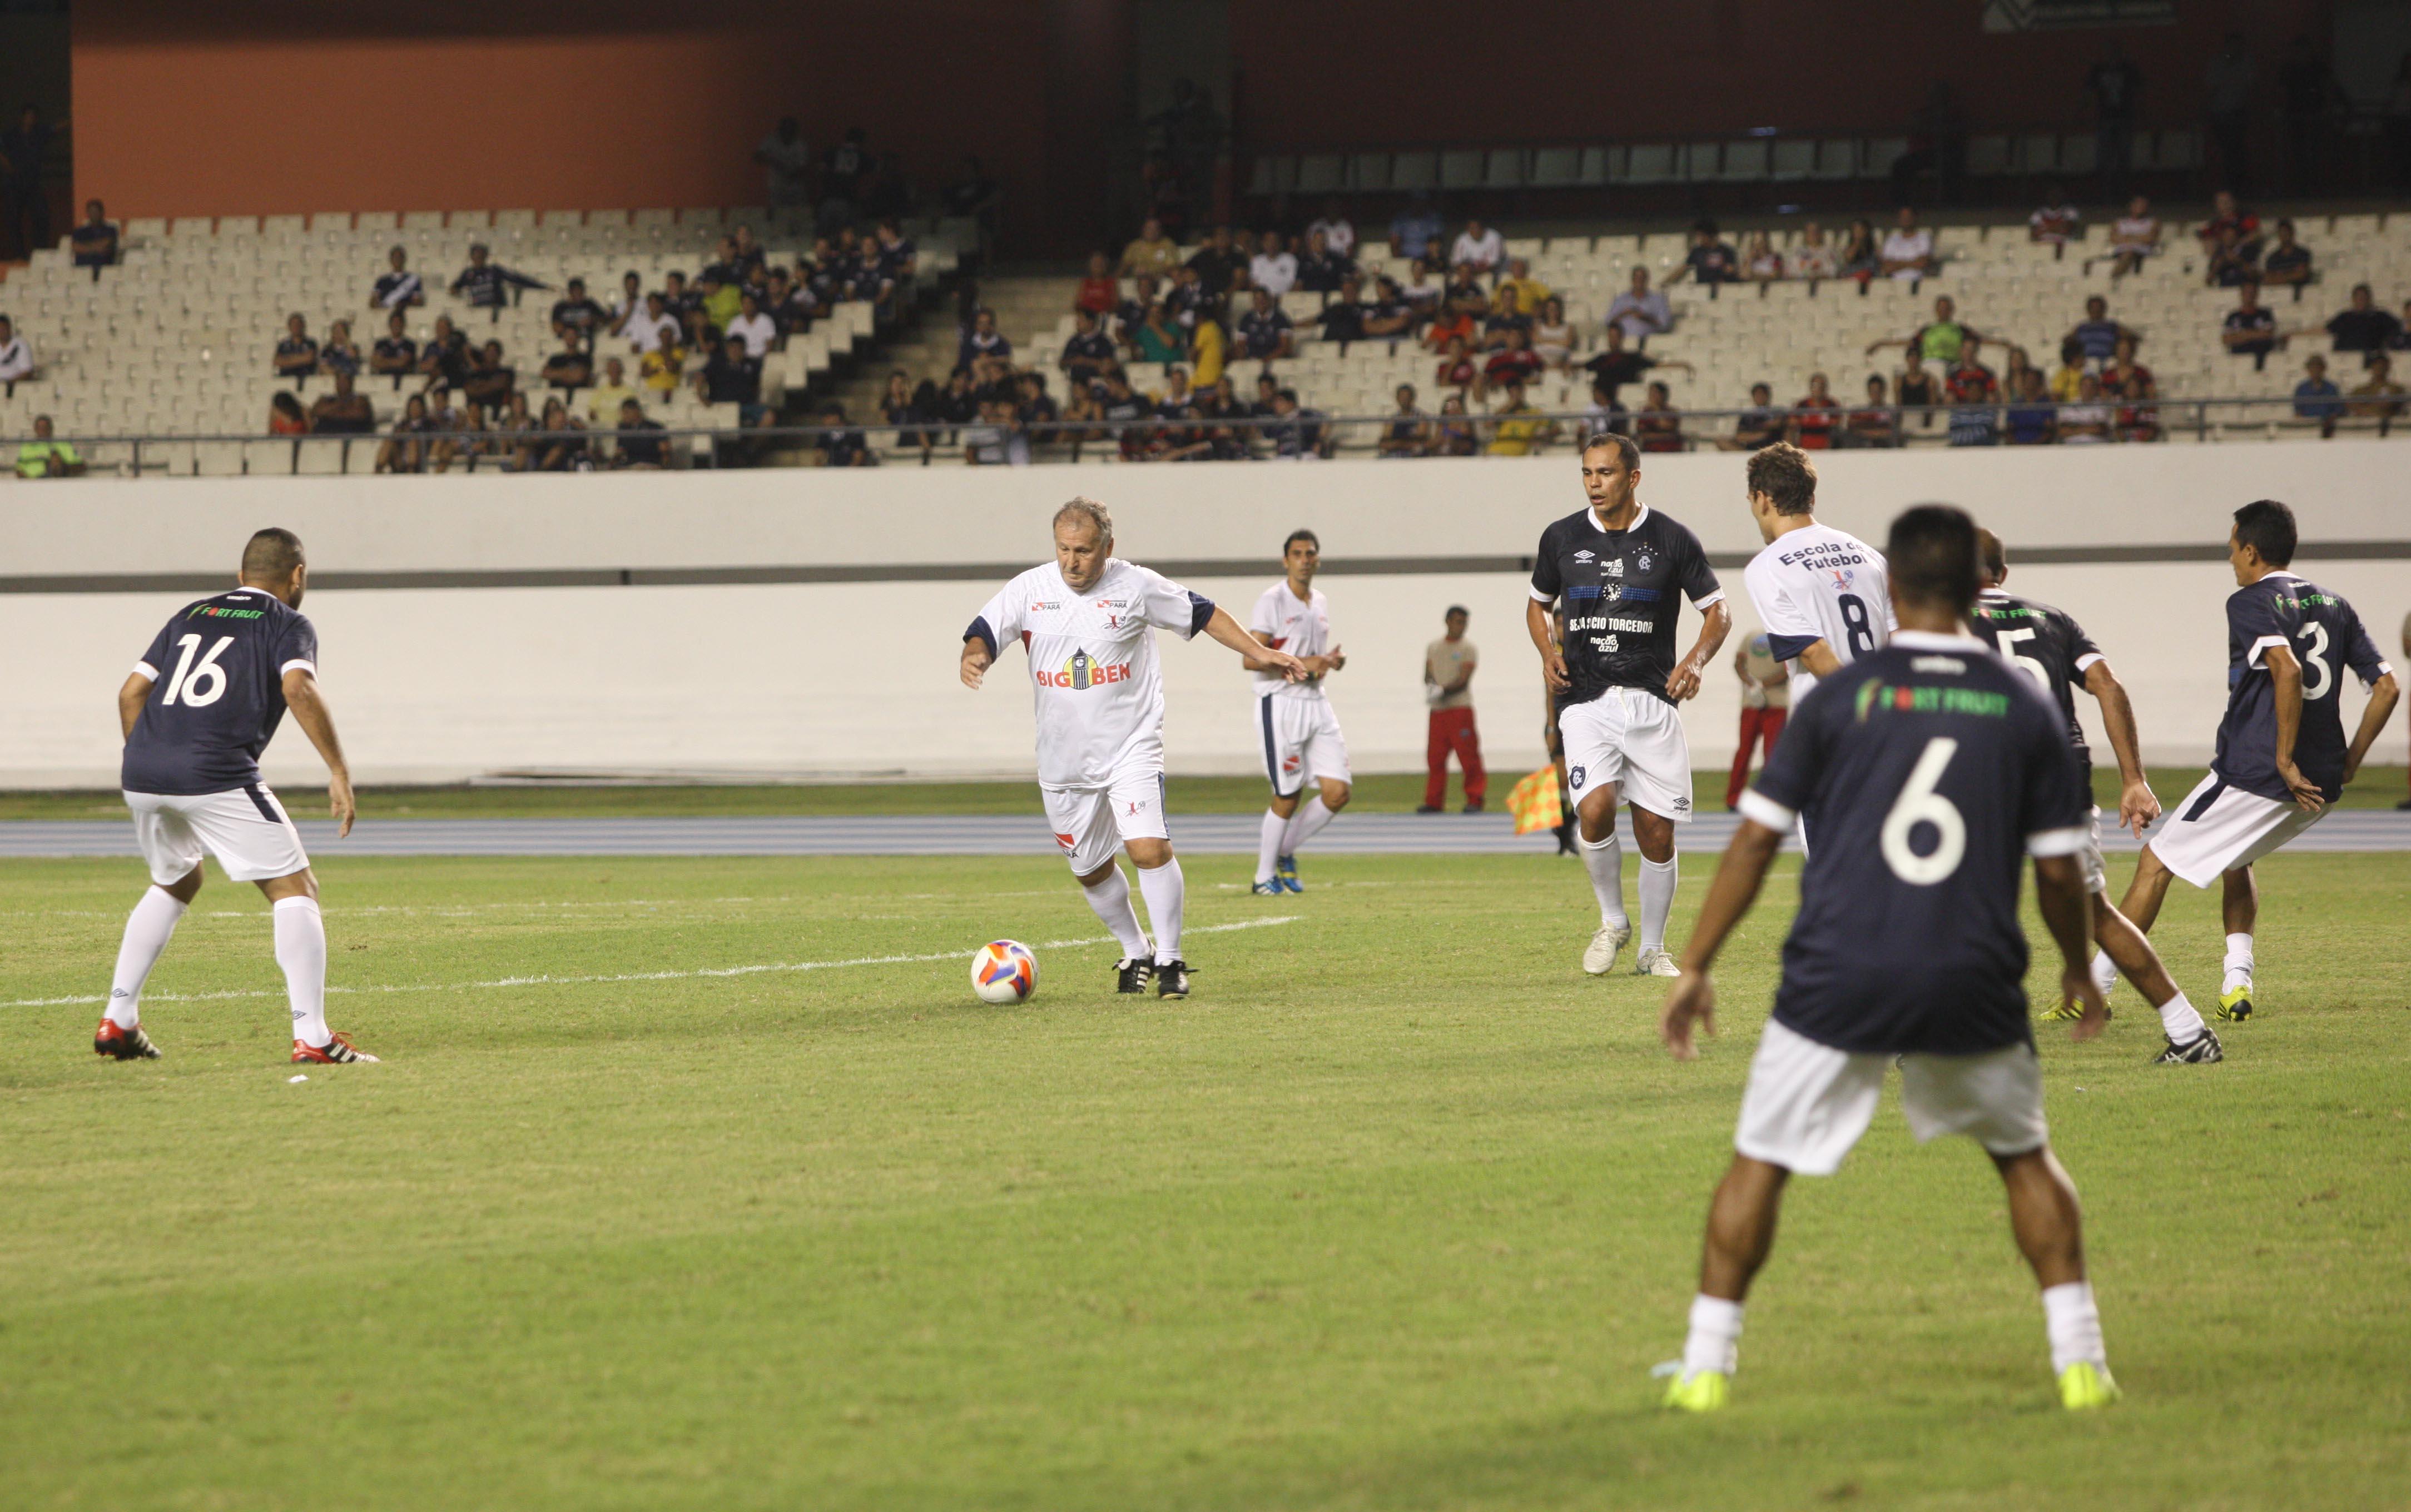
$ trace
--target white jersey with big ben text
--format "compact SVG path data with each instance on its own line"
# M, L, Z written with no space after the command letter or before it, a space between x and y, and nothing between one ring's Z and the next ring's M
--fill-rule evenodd
M1270 587L1260 596L1248 628L1271 647L1299 658L1328 654L1331 646L1327 602L1322 590L1309 589L1309 596L1302 601L1291 589L1285 578ZM1322 676L1290 683L1279 672L1253 672L1256 695L1325 700Z
M1846 531L1819 523L1782 534L1755 556L1745 570L1745 585L1775 657L1787 665L1791 709L1819 681L1797 660L1809 645L1822 639L1844 666L1887 643L1896 627L1888 589L1888 568L1882 554Z
M1212 617L1215 604L1156 573L1113 558L1098 581L1083 594L1072 591L1056 563L1045 564L1019 574L985 606L964 636L983 640L998 657L1008 643L1018 639L1027 653L1034 701L1038 777L1042 786L1103 787L1136 771L1162 771L1164 698L1153 632L1160 627L1191 639Z

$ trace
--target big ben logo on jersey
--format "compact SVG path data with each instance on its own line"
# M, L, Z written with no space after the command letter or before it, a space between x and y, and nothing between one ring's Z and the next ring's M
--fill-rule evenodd
M1128 680L1132 674L1130 663L1106 663L1091 658L1085 648L1079 648L1058 669L1051 671L1042 668L1035 669L1034 675L1042 686L1072 691L1083 691Z

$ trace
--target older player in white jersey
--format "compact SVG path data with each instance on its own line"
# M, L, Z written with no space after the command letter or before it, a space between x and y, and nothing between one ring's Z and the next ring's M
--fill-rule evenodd
M1262 646L1300 659L1310 676L1293 681L1276 662L1251 656L1247 662L1256 680L1257 718L1272 796L1261 825L1259 863L1251 891L1266 895L1303 892L1294 863L1294 852L1349 803L1352 779L1344 738L1322 686L1325 676L1346 666L1345 655L1331 641L1326 597L1311 584L1319 565L1320 543L1312 530L1299 529L1284 544L1284 578L1261 594L1248 628ZM1314 795L1300 801L1308 781L1317 784Z
M1776 443L1751 455L1746 471L1748 505L1766 545L1745 568L1745 584L1774 656L1787 666L1792 708L1823 677L1887 642L1894 626L1885 560L1878 551L1848 532L1818 521L1813 513L1818 475L1805 451L1789 443Z
M1293 678L1309 675L1304 662L1283 651L1261 646L1224 610L1156 573L1113 557L1113 524L1104 505L1076 497L1059 509L1052 523L1057 560L1017 575L984 607L963 634L961 681L976 691L1005 643L1017 639L1028 653L1036 715L1038 776L1050 826L1091 907L1121 945L1118 991L1141 994L1151 978L1161 997L1186 997L1190 970L1179 953L1185 887L1165 822L1162 730L1164 704L1153 631L1162 627L1190 639L1200 632ZM1129 886L1114 859L1118 848L1131 854L1155 930L1152 947L1136 919Z

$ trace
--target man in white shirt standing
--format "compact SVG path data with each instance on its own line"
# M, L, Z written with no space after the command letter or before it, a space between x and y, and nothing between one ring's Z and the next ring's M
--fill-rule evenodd
M1352 258L1357 239L1356 230L1337 201L1327 201L1321 216L1308 225L1307 234L1309 240L1318 231L1323 235L1327 250L1342 257Z
M1118 992L1140 994L1153 979L1160 997L1185 998L1190 972L1179 952L1185 885L1165 825L1162 728L1165 707L1153 631L1163 627L1191 639L1200 632L1290 678L1309 676L1297 657L1258 645L1225 610L1146 568L1114 558L1111 516L1100 502L1081 496L1063 504L1052 521L1057 560L1019 574L987 603L964 633L959 677L975 691L1005 644L1018 639L1029 657L1036 717L1038 778L1050 826L1090 905L1123 948L1117 968ZM1118 848L1130 853L1156 931L1152 946L1139 924L1127 880L1114 860Z
M1504 258L1503 240L1496 228L1486 227L1478 218L1469 220L1452 247L1450 261L1452 266L1469 265L1479 272L1487 274L1496 270Z
M1913 209L1901 207L1895 229L1885 237L1879 252L1881 272L1897 280L1915 281L1933 273L1935 266L1935 245L1932 232L1919 225Z
M1320 540L1310 529L1293 531L1284 544L1285 578L1261 594L1249 626L1262 650L1246 663L1256 677L1257 715L1272 797L1261 826L1259 864L1251 892L1266 895L1303 892L1295 868L1294 852L1349 803L1353 783L1344 739L1322 686L1322 678L1345 666L1345 656L1331 643L1326 599L1311 583L1319 566ZM1293 659L1306 670L1304 678L1289 677L1279 658ZM1301 804L1308 780L1315 782L1317 792Z
M1263 235L1260 252L1250 260L1249 276L1253 287L1266 292L1277 300L1292 289L1297 281L1297 259L1286 250L1279 233L1268 231Z

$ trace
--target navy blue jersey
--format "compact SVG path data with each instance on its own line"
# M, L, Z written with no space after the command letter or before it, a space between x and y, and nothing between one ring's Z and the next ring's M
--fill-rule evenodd
M189 604L162 628L136 669L154 683L124 749L122 785L125 790L156 794L198 794L230 791L259 782L257 758L274 734L286 709L281 680L296 665L315 672L317 646L310 619L262 589L239 589Z
M2341 675L2347 666L2367 686L2389 669L2347 601L2282 570L2235 592L2228 599L2229 700L2219 729L2213 769L2227 784L2279 802L2291 802L2291 793L2275 770L2274 684L2262 657L2269 646L2287 646L2301 666L2302 705L2293 760L2305 778L2317 785L2330 803L2341 797L2346 742L2341 716Z
M1629 528L1616 531L1603 531L1588 506L1545 528L1531 572L1531 597L1544 605L1564 599L1562 653L1571 686L1556 697L1559 709L1596 699L1611 687L1640 688L1662 699L1676 660L1675 642L1682 596L1702 610L1724 596L1694 532L1658 511L1644 507Z
M2105 659L2096 645L2066 611L1992 588L1980 594L1969 621L1976 633L2000 654L2033 676L2045 694L2058 705L2089 792L2091 764L2089 747L2076 711L2074 693L2083 689L2089 667Z
M1795 705L1774 756L1741 807L1746 817L1779 831L1805 814L1816 837L1802 876L1800 907L1787 942L1773 1017L1810 1040L1855 1054L1975 1054L2031 1040L2024 981L2029 954L2018 910L2024 857L2073 853L2086 842L2091 807L2059 714L2024 675L1972 637L1902 631L1886 646L1849 663Z

